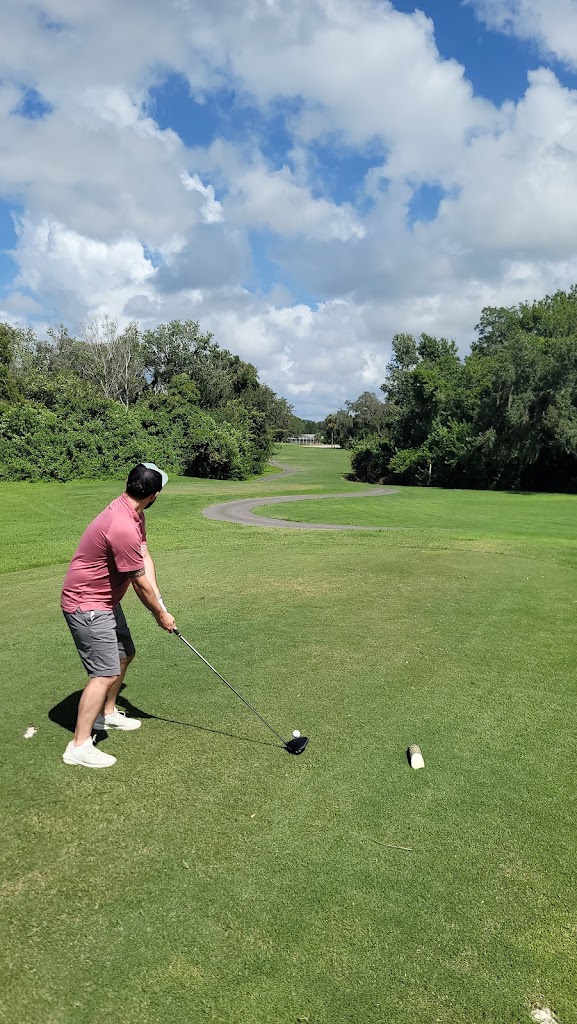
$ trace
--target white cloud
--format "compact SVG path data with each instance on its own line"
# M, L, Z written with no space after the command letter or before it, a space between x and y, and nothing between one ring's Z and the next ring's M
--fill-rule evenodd
M169 295L180 290L235 288L239 281L252 276L251 250L245 232L222 221L208 220L188 232L185 242L177 251L163 253L154 282L157 292Z
M455 336L465 347L484 304L513 304L574 283L577 273L574 186L577 157L577 92L565 88L545 67L531 72L525 97L500 109L475 95L463 66L438 54L432 22L423 13L401 14L386 0L221 0L158 3L154 0L6 0L0 52L0 192L23 208L14 255L20 269L5 313L67 320L73 325L92 311L107 311L122 321L135 316L145 325L178 317L198 319L222 344L257 364L265 381L307 413L317 417L382 382L394 332L405 330ZM194 144L194 122L189 123L189 143L155 123L149 88L170 73L184 74L198 100L224 84L248 127L244 138L218 138L209 145ZM475 0L475 10L495 27L533 39L568 62L577 58L577 3L566 0ZM314 142L339 155L375 153L373 165L344 200L331 193ZM438 209L409 226L411 206L420 183L439 184L446 194ZM48 114L33 120L23 116L22 97L34 87L50 106ZM253 244L256 233L270 240L264 253ZM282 142L260 137L272 126Z
M71 319L82 319L85 311L107 311L114 315L121 312L126 302L135 292L144 290L154 273L154 268L144 254L142 243L133 238L125 238L111 244L84 237L57 222L45 220L35 223L28 217L24 217L18 226L18 245L17 254L20 270L16 283L34 292L50 310L61 311Z
M217 335L236 340L236 349L262 369L263 376L277 392L306 410L313 418L325 416L328 410L372 386L378 388L382 380L390 349L387 341L375 342L368 329L363 308L342 300L321 304L316 310L304 304L282 307L254 308L249 299L244 309L239 303L236 309L223 313L216 309L206 314L205 319Z
M359 238L364 235L364 229L348 204L340 206L324 198L314 198L309 190L296 185L290 168L283 166L279 171L271 172L262 165L251 168L233 184L231 205L239 220L252 227L268 227L282 236L297 235L306 237L321 237L345 240Z
M33 315L42 314L43 310L42 305L30 296L18 292L14 292L6 296L5 301L7 310L10 310L10 314L15 317L27 317ZM2 319L2 315L0 311L0 320Z
M302 172L294 173L286 164L277 170L270 166L259 151L253 146L238 147L218 140L205 151L195 151L191 156L203 170L215 176L227 193L222 205L227 219L239 225L256 229L266 228L283 236L298 236L306 238L350 240L363 237L364 229L354 209L348 202L340 205L325 197L315 197L310 186L302 181Z
M522 39L534 41L546 55L552 54L571 67L577 67L577 0L467 0L477 14L489 27L518 36Z
M194 49L188 26L189 21L183 4L167 2L161 5L154 0L84 0L80 4L73 0L4 0L2 12L3 20L0 38L0 63L6 80L24 80L28 84L37 85L50 101L59 103L61 99L94 86L115 88L119 83L129 83L136 91L164 67L184 68Z
M101 93L101 103L95 103L96 90L71 96L51 113L42 118L31 119L13 114L3 120L0 135L0 189L10 194L18 193L33 215L53 218L84 235L111 241L126 233L134 233L148 245L161 246L171 234L191 227L201 219L207 198L185 188L181 176L185 167L185 148L175 132L159 130L152 120L138 114L128 95L117 88L113 93Z
M222 221L223 217L221 203L216 200L213 186L204 186L197 174L191 175L184 171L181 176L182 183L187 191L195 191L199 193L204 197L205 201L200 211L202 218L205 223L217 223Z
M439 220L426 231L430 241L439 236L456 238L464 246L507 256L521 255L541 259L568 259L574 254L577 234L577 205L575 201L575 182L577 178L577 93L562 87L551 70L541 69L530 74L528 91L518 105L510 107L507 126L502 132L477 138L463 151L458 167L461 191L457 198L443 200Z
M233 69L247 90L264 104L276 97L301 97L305 107L293 119L294 128L305 140L337 133L352 145L361 145L376 137L390 153L388 172L391 176L406 174L422 181L437 174L447 174L467 132L480 130L489 125L496 114L491 105L476 97L460 63L441 59L435 45L432 22L419 11L410 16L398 12L388 3L377 4L366 0L335 0L319 3L291 5L287 14L283 5L275 6L275 16L256 28L248 23L241 44L229 53Z

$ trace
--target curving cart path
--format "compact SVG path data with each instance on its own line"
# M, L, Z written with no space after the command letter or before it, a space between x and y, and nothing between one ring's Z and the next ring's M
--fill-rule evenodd
M341 531L345 530L380 531L397 529L397 527L383 527L331 524L308 523L254 515L252 509L264 505L283 504L289 502L319 500L330 498L348 498L379 495L390 495L396 493L393 489L375 486L370 491L336 494L311 494L242 499L213 505L203 510L203 517L220 522L227 522L247 526L316 530ZM282 470L274 476L291 476L298 471L291 467L286 468L275 462L270 463Z

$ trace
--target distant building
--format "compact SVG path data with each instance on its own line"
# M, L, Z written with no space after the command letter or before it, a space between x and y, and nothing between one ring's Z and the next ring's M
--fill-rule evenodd
M302 434L302 435L290 437L287 438L287 443L306 445L312 445L316 443L317 435L315 434Z

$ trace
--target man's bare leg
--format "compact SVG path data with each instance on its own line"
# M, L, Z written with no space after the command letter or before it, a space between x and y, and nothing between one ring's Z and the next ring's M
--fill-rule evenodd
M133 659L134 655L121 659L120 662L121 671L119 676L113 677L106 693L103 714L112 714L115 709L115 702L119 692L123 684L127 667Z
M80 746L90 738L96 717L101 711L109 688L117 682L118 676L108 676L106 677L94 677L90 678L84 690L79 703L77 721L73 740L74 746Z

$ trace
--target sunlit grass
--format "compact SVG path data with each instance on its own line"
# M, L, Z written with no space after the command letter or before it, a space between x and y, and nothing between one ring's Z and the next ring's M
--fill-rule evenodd
M210 503L253 495L356 492L367 488L346 481L347 453L282 447L280 459L301 469L297 476L236 483L173 479L146 519L162 592L182 631L284 736L298 727L311 741L304 756L291 759L241 703L176 639L161 632L131 594L124 603L139 651L124 697L146 715L139 733L110 736L103 747L119 757L111 772L87 772L62 766L66 699L83 685L82 671L58 607L60 582L82 528L122 488L122 481L60 485L2 485L3 625L2 909L3 961L0 1019L21 1024L151 1024L180 1022L353 1024L530 1024L530 1003L543 999L565 1024L577 1017L574 977L575 714L574 649L577 574L562 558L573 551L572 516L577 498L404 490L398 496L273 506L267 514L331 521L401 526L396 531L330 533L248 528L205 520L200 512ZM412 773L405 756L409 743L420 742L427 767ZM31 741L21 738L30 724L39 730Z

